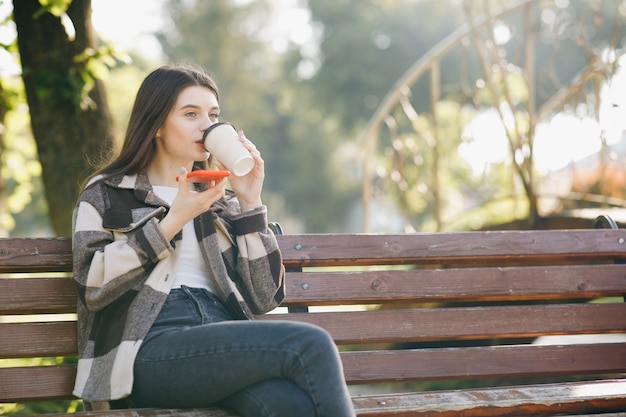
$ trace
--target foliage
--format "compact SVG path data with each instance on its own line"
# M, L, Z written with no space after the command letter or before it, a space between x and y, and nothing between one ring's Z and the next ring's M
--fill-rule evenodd
M111 68L106 76L106 87L107 98L110 105L115 132L115 136L118 141L117 145L121 145L121 139L123 138L130 111L131 106L143 77L152 69L155 64L147 61L140 56L135 54L131 54L124 59L125 64L119 64Z
M336 213L344 213L357 194L356 184L347 184L331 164L332 149L340 140L335 130L328 125L321 110L308 105L308 94L283 76L280 65L284 57L277 53L262 38L263 22L269 18L270 9L268 2L260 1L238 4L225 0L206 2L188 2L172 0L166 3L166 14L171 18L173 26L159 36L165 53L171 62L193 62L209 69L215 76L221 91L221 119L232 122L258 145L266 164L265 201L272 201L271 216L282 223L294 224L288 231L306 230L310 232L336 230L344 219ZM290 219L299 219L301 225Z
M42 191L40 178L41 174L41 165L38 160L34 141L28 135L27 116L23 110L11 112L7 118L6 123L8 130L5 140L5 145L1 156L2 162L1 176L7 193L6 206L7 210L3 225L4 229L17 234L35 234L43 232L49 233L48 225L45 214L48 209ZM29 230L24 230L25 225L29 225ZM24 209L29 206L28 212Z
M369 128L363 145L373 167L373 185L365 181L365 195L369 186L373 197L392 192L412 230L440 230L445 227L464 227L492 224L508 219L527 218L529 227L534 227L540 216L537 172L533 160L536 125L562 106L587 104L591 115L597 118L598 92L602 83L613 75L626 34L618 1L609 0L585 3L578 2L567 7L551 2L527 2L527 6L509 15L496 15L496 9L470 1L462 2L469 27L468 35L456 38L456 45L438 45L423 64L430 78L430 95L418 96L419 82L429 78L405 73L406 84L397 83L375 119L378 123ZM468 161L458 157L461 149L494 129L494 124L479 131L470 129L473 123L489 112L497 114L501 138L508 140L508 157L492 161L486 168L490 175L479 175L467 168ZM446 82L445 57L461 57L464 81ZM472 216L460 221L456 218L472 207L510 207L505 216L498 216L491 210L472 211ZM396 146L408 137L412 138L413 146ZM461 109L440 105L453 100ZM372 140L380 142L378 148L365 148ZM576 76L582 71L585 76L579 84ZM385 123L388 132L377 132ZM445 48L446 54L443 58L437 53ZM552 100L554 96L564 96L560 101ZM548 86L544 81L547 77L552 81Z
M9 415L13 416L42 414L53 413L72 413L82 408L82 402L78 400L52 400L50 401L45 401L24 403L0 404L0 415Z
M265 0L237 2L229 1L168 0L163 13L170 22L158 34L168 61L198 63L214 73L222 91L222 119L232 121L257 143L266 162L266 182L264 200L272 207L271 217L289 225L288 231L340 231L355 227L350 219L359 203L363 150L355 139L402 74L434 46L465 23L510 2L502 0L487 2L388 0L318 0L300 4L310 15L310 38L305 42L287 38L286 48L275 49L269 23L275 16L275 3ZM491 73L491 85L481 66L481 57L469 36L456 53L444 56L440 62L441 92L436 112L431 111L431 82L424 76L410 86L409 105L418 116L416 121L401 120L402 108L393 109L398 137L391 131L384 133L373 157L376 168L371 181L376 197L399 207L408 229L436 230L444 224L457 229L527 214L529 206L524 196L537 179L526 149L532 147L533 121L527 110L531 99L537 109L570 81L591 58L597 56L607 45L620 43L618 0L596 0L589 2L569 2L567 7L556 7L553 1L534 2L542 12L529 27L522 12L497 21L485 31L479 33L489 58L501 56L506 64ZM90 107L89 93L95 79L115 80L107 85L117 136L121 138L131 99L140 78L155 64L131 60L116 53L108 44L85 50L74 59L80 68L70 79L54 80L45 85L75 85L72 101L80 107ZM511 149L509 158L483 166L479 171L458 150L479 140L468 133L471 122L497 103L490 85L510 103L514 126L510 129ZM41 0L42 9L61 17L65 13L70 0ZM488 40L494 30L510 30L510 40L496 45ZM593 93L586 84L572 98L588 101L593 110ZM526 62L523 39L535 38L532 63ZM531 63L535 72L535 83L530 87L524 76ZM518 160L524 175L511 170ZM432 135L441 139L434 149ZM5 46L16 52L16 44ZM460 219L459 208L467 215Z
M37 152L42 171L41 181L43 185L47 202L48 215L54 234L68 236L71 232L71 212L81 179L90 168L87 161L93 155L100 155L108 149L113 140L109 112L101 80L112 66L117 65L120 60L110 47L94 44L88 17L91 11L89 2L21 0L13 3L13 18L18 35L14 43L19 47L22 81L30 112L30 124L37 147ZM65 163L59 164L60 158Z
M356 136L393 84L411 64L420 58L439 40L446 36L462 23L462 15L457 7L451 7L450 1L418 1L406 0L388 1L366 0L318 0L309 2L313 20L323 28L323 37L320 47L320 69L312 78L304 81L313 92L312 103L318 107L324 109L328 116L336 118L347 133ZM458 63L449 60L446 64L445 78L450 81L458 79ZM425 104L428 100L428 83L420 83L414 95ZM298 50L299 59L307 59L302 54L302 50ZM417 106L419 111L426 106Z
M29 114L21 76L5 73L0 80L3 87L1 96L2 105L7 109L4 120L0 121L4 135L0 157L2 162L1 177L3 193L2 209L0 226L3 235L10 233L15 236L53 235L47 215L48 208L41 180L42 169L38 157L36 144L29 128ZM69 1L42 1L42 7L36 16L41 16L46 10L58 16L66 12ZM16 38L11 42L1 46L5 50L17 61L19 52ZM1 24L8 29L13 23L10 14ZM44 88L39 92L43 95L54 93Z
M59 17L63 15L67 10L72 1L73 0L38 0L42 7L41 7L34 16L36 19L46 13L49 13L55 16Z
M3 209L0 215L0 228L6 236L9 232L18 235L33 235L50 233L46 215L47 207L41 184L41 166L37 158L36 146L28 129L28 109L22 104L25 100L23 88L18 77L7 77L2 78L2 102L7 110L4 120L0 122L3 132L2 136L0 179L2 186Z

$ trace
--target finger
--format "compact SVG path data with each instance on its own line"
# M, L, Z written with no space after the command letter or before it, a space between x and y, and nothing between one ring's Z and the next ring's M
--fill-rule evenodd
M223 183L223 182L227 180L224 178L222 178L218 179L212 180L207 183L208 186L207 191L216 187Z
M257 149L253 149L249 151L251 155L256 162L263 162L263 160L261 156L261 154Z
M188 189L187 182L187 172L186 168L181 166L180 169L180 174L178 178L179 180L179 192L184 191L182 190L186 191Z
M240 132L239 130L239 136L240 140L249 150L256 149L256 145L246 137L242 129Z

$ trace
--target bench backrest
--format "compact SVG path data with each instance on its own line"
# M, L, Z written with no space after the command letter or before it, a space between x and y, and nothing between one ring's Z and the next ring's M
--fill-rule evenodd
M626 372L626 305L623 301L626 289L626 230L593 230L476 232L387 235L363 234L315 234L278 236L288 274L285 307L260 318L266 320L287 319L316 323L329 331L342 351L346 380L366 392L377 389L375 383L393 383L394 389L428 389L424 382L444 384L464 379L469 387L493 384L600 378ZM75 325L76 294L71 276L71 241L61 238L44 239L6 239L0 241L0 403L70 397L75 367L58 359L76 356ZM29 366L20 358L50 358L45 366ZM570 336L573 343L556 337Z

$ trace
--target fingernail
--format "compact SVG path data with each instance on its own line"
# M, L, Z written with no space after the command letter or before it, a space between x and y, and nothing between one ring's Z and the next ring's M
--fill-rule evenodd
M179 169L179 170L181 174L185 174L186 170L182 165Z

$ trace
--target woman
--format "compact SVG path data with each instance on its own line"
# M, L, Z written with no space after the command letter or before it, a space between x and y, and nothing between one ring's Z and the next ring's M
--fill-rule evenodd
M240 140L256 161L252 172L242 177L229 177L232 191L225 188L225 179L200 186L187 182L185 174L193 169L206 169L213 163L201 143L203 131L219 120L219 91L213 80L201 70L182 66L161 67L148 75L139 88L120 154L90 178L79 197L73 216L73 246L75 279L79 293L78 320L79 360L74 394L95 409L104 409L120 405L140 407L194 408L218 405L232 408L245 417L315 416L330 417L355 416L336 348L325 330L302 323L253 321L253 316L274 309L284 298L284 270L276 239L268 228L266 209L261 200L265 164L254 144L240 132Z

